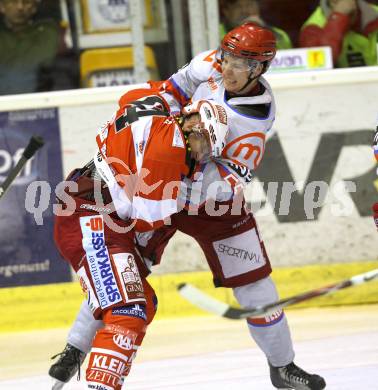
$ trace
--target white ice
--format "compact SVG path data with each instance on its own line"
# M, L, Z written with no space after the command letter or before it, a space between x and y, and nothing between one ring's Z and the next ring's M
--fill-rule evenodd
M158 357L159 349L162 355L170 355L165 348L168 342L167 333L159 334L161 345L155 345L153 340L149 342L152 349L156 348L154 355L150 360L140 362L136 361L123 389L138 390L223 390L242 389L273 390L269 378L268 367L262 353L254 346L248 345L249 339L245 340L246 348L241 345L237 339L233 340L233 335L224 331L230 323L231 332L234 332L235 322L226 322L226 327L221 330L217 329L216 318L210 321L203 319L206 336L199 340L195 333L190 333L191 327L184 323L180 330L190 338L194 338L191 342L195 349L179 351L174 358ZM349 323L340 314L339 329L333 325L329 327L329 335L326 327L318 333L316 322L307 323L299 317L294 317L294 331L306 326L308 331L304 337L299 330L295 344L296 356L295 362L309 372L315 372L325 377L328 390L378 390L378 323L369 324L369 331L363 326L354 331L350 329L353 324ZM30 375L26 378L19 378L0 381L0 390L36 390L51 389L51 380L47 375L39 376ZM73 379L63 390L84 390L85 386L83 381L78 382ZM176 348L187 348L189 344L181 344L176 339ZM323 324L327 324L327 313L320 318ZM199 327L202 322L196 322L194 326ZM376 322L376 314L370 320ZM213 325L215 332L210 332ZM222 351L222 343L225 347ZM368 317L363 320L369 321Z

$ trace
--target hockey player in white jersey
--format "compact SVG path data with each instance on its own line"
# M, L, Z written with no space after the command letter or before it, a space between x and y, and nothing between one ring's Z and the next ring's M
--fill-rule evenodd
M221 48L217 50L207 51L196 56L193 60L164 82L150 82L154 87L158 86L170 105L172 111L178 111L190 101L205 98L223 105L226 110L230 129L226 142L226 146L217 164L208 164L203 172L205 180L210 182L222 178L233 188L238 185L242 187L251 181L253 172L261 162L265 149L265 143L268 132L271 128L275 118L275 104L272 92L268 83L262 76L267 70L276 53L274 33L251 23L247 23L242 26L236 28L226 35L222 41ZM204 202L207 186L201 188L202 192L201 202ZM232 194L223 194L223 199L216 200L228 200Z
M208 216L202 209L209 195L210 184L220 179L226 184L221 193L211 194L220 205L229 204L242 187L251 181L253 171L257 168L263 157L267 132L271 129L275 116L274 99L269 85L262 75L268 68L275 55L275 37L270 31L251 23L247 23L229 32L222 41L220 49L199 54L186 66L173 75L169 80L158 84L151 82L152 87L158 87L170 104L172 111L177 111L192 99L211 99L226 108L230 129L222 155L218 160L200 167L188 184L192 187L190 199L185 199L192 212L197 209L197 215L189 215L184 210L173 217L171 226L153 237L140 236L140 246L145 258L153 258L154 264L158 264L165 245L176 230L189 234L200 243L212 271L215 285L233 288L234 293L241 306L247 308L270 303L278 299L276 288L270 276L271 270L269 259L252 214L241 207L237 216L232 211L221 217ZM294 353L288 324L284 313L280 311L274 316L246 320L252 337L267 357L272 383L278 389L320 390L325 388L325 381L321 376L309 374L294 364ZM84 302L68 338L68 343L58 362L50 368L50 375L67 382L74 374L79 361L90 348L91 338L95 333L97 326ZM247 253L256 253L258 260L246 263L224 250L237 247Z

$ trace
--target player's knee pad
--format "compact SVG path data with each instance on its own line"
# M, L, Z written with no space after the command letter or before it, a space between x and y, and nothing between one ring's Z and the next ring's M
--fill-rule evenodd
M269 304L278 300L278 295L277 290L273 281L270 276L249 284L244 285L239 287L233 288L234 295L240 305L245 308L252 308L257 306Z
M88 388L108 390L120 390L122 386L123 380L129 373L132 363L143 340L150 319L145 305L133 304L135 305L120 306L114 307L106 311L103 317L104 327L98 331L94 339L86 375L86 379L88 384Z

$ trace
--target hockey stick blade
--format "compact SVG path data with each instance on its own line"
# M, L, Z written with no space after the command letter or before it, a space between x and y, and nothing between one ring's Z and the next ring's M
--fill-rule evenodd
M24 167L27 162L36 152L40 148L44 145L43 137L38 136L32 136L20 159L16 165L11 171L3 183L0 187L0 199L3 197L8 189L19 173Z
M339 290L371 281L378 278L378 268L365 273L356 275L343 281L303 293L265 305L259 306L249 309L235 308L208 295L190 284L186 283L181 284L177 287L180 294L186 299L194 305L208 312L230 319L234 319L253 318L265 316L272 314L285 307L299 303L303 301L330 294Z

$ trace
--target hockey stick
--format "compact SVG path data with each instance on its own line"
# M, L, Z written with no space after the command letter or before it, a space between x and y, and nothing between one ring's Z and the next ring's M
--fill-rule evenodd
M316 289L303 293L265 305L257 306L251 309L236 308L215 299L193 286L187 283L180 284L177 288L180 294L190 302L201 309L226 318L231 319L255 318L269 315L283 308L294 304L338 291L342 289L361 284L372 280L378 278L378 269L373 270L362 274L361 273L343 281L324 287Z
M0 199L3 197L10 186L19 173L24 167L29 159L35 154L37 150L43 146L44 144L42 137L38 136L32 136L20 159L16 165L11 171L3 183L0 187Z

